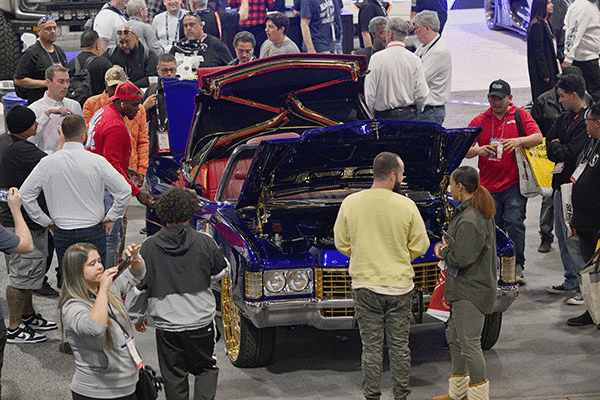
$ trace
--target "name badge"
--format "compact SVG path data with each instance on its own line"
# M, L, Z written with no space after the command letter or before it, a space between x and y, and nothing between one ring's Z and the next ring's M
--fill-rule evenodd
M587 161L583 161L583 162L579 164L575 170L570 178L571 182L574 184L576 184L579 178L587 166L588 162Z
M564 167L564 162L559 162L557 163L556 163L554 168L551 173L554 174L559 174L563 171Z
M130 337L126 339L126 344L129 352L134 362L138 368L138 369L142 369L144 365L142 360L135 346L135 339L132 337Z
M158 153L166 153L170 152L170 146L169 135L167 131L165 130L160 130L156 132L158 145Z

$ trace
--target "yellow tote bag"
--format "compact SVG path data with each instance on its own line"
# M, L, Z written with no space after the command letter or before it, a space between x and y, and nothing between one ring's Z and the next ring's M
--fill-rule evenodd
M544 137L543 143L537 146L528 148L522 148L524 154L529 162L536 182L543 192L547 192L552 190L552 171L554 168L555 163L548 159L546 149L546 140Z

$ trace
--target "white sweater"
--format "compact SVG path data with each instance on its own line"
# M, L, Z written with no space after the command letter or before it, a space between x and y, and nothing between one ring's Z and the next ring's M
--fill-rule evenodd
M584 0L577 0L569 6L565 18L565 61L570 63L574 61L586 61L598 59L600 51L600 12L594 1Z

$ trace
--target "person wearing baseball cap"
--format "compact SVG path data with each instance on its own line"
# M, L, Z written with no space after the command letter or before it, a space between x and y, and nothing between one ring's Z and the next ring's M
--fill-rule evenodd
M7 256L8 282L6 289L9 321L6 337L8 343L37 343L48 340L46 336L38 331L57 329L58 325L54 322L47 320L34 311L32 300L32 291L42 289L46 272L46 260L48 253L48 236L46 228L32 221L28 215L24 214L25 221L30 230L34 248L32 252L26 256L14 253ZM34 168L48 154L26 139L34 135L38 125L35 114L31 109L17 104L6 113L7 134L0 135L0 188L20 187ZM14 232L15 226L15 221L9 207L6 202L0 202L0 224ZM39 206L46 208L45 201L41 198ZM60 136L59 149L64 142L64 136Z
M89 138L88 147L94 153L104 156L127 181L131 185L132 195L136 197L140 203L149 206L155 202L148 192L140 190L128 172L132 153L132 141L125 120L134 120L143 107L141 103L143 95L140 89L131 82L122 82L117 85L113 94L107 99L108 104L99 109L90 120L88 131ZM122 232L122 217L114 221L114 226L107 226L106 263L105 267L111 267L117 264L120 240ZM112 196L105 191L105 207L111 207L113 202ZM145 111L142 121L145 125ZM106 84L113 83L109 78ZM148 139L146 130L146 144ZM115 74L109 77L115 78Z
M478 164L480 171L481 185L488 189L496 203L495 223L506 232L514 243L516 255L517 283L525 285L525 279L522 273L525 261L524 253L525 243L525 218L527 199L520 192L518 171L515 150L519 151L521 147L531 147L542 143L542 135L536 122L527 111L512 104L511 88L508 82L500 79L491 82L487 96L490 106L486 111L477 116L470 122L469 127L483 127L481 132L468 152L465 158L472 158L478 155ZM520 134L515 118L518 111L524 130L524 136Z

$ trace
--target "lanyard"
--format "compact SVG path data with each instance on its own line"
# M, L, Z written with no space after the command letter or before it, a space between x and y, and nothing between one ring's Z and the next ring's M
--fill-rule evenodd
M176 17L178 21L177 24L177 28L175 33L175 37L174 41L177 41L179 36L179 23L182 11L181 9ZM167 12L165 17L166 33L166 39L168 43L169 41L169 28L168 23L169 15L171 15Z
M438 34L438 36L432 44L424 50L423 54L420 55L421 60L429 50L440 40L441 36L441 35Z
M501 139L504 138L505 122L507 114L508 116L508 111L504 116L501 121L502 131L499 138ZM492 134L491 139L498 139L496 136L495 126L494 125L494 121L496 118L496 116L492 114Z

